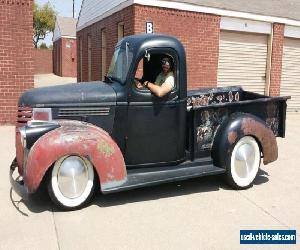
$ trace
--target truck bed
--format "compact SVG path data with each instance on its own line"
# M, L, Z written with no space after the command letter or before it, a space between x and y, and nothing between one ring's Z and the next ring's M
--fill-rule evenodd
M228 119L228 117L234 113L249 113L262 119L273 132L276 137L285 137L285 131L286 101L291 97L271 97L243 90L241 87L235 86L234 87L216 88L212 88L193 90L188 91L187 104L187 135L188 133L187 142L188 147L187 149L193 157L200 157L204 155L209 155L212 147L214 136L219 126Z

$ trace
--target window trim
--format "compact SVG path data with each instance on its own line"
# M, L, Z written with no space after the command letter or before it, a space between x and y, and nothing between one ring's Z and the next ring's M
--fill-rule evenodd
M107 73L107 35L106 28L102 28L100 32L101 38L101 77L103 81Z
M91 81L92 79L92 37L90 33L87 36L87 47L88 57L87 55L88 63L87 61L88 67L88 81Z
M122 40L124 38L125 32L125 26L123 20L121 23L120 21L117 25L117 31L118 41Z
M174 82L175 86L170 93L174 93L179 92L179 83L178 60L178 56L176 52L176 51L171 48L150 48L152 49L148 49L147 48L148 52L155 54L159 54L171 56L174 62L173 70L174 78ZM131 82L131 88L132 88L134 92L147 94L145 93L151 93L151 91L147 88L138 89L133 82L132 84ZM133 78L134 80L135 76L140 60L144 59L144 53L141 53L143 54L139 56L136 64L133 71ZM165 50L165 52L161 52L164 50ZM176 70L176 71L174 70L175 68Z

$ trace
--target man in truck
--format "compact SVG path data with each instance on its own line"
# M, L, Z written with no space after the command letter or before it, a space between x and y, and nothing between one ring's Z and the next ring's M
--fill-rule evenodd
M145 87L149 89L152 93L159 97L162 97L169 93L174 87L174 74L172 68L172 62L170 58L168 57L164 57L161 61L162 70L160 73L156 78L155 82L153 83L146 81L143 82L136 80L136 87L140 89L141 88Z

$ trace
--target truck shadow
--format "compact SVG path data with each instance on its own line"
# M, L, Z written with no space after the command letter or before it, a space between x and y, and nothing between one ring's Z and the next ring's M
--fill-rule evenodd
M99 191L91 204L96 205L103 208L107 207L123 205L131 203L141 202L153 200L157 200L167 198L181 196L198 193L199 194L207 192L212 192L222 190L233 190L223 180L222 176L208 176L182 181L163 184L155 186L141 188L112 194L101 195ZM47 211L54 212L61 212L61 210L57 209L52 203L46 191L42 189L29 200L27 201L14 198L13 191L10 189L10 198L13 205L20 214L24 216L29 216L28 212L33 213L39 213ZM269 181L268 174L265 170L260 170L256 179L255 180L254 185L260 185Z
M114 193L105 195L98 195L92 204L102 207L106 207L122 205L130 203L141 202L153 200L157 200L167 198L187 195L197 193L201 193L218 191L221 189L229 189L226 185L222 180L221 176L208 176L204 177L198 178L188 180L168 183L155 186L150 186L122 192L118 193Z
M31 196L29 200L24 200L15 194L11 187L10 189L9 196L12 204L15 209L22 215L26 217L30 217L30 213L39 213L47 211L53 211L52 205L49 197L48 193L44 190L39 191L38 193Z
M92 203L92 204L97 205L100 207L106 207L122 205L129 203L141 202L146 201L155 200L179 196L181 196L198 193L212 192L222 190L232 190L232 188L226 184L222 176L218 175L219 176L211 176L201 177L193 179L177 182L168 183L160 185L148 187L141 188L112 194L104 195L97 195ZM258 175L255 180L254 185L260 185L264 183L268 182L268 173L265 171L260 169Z

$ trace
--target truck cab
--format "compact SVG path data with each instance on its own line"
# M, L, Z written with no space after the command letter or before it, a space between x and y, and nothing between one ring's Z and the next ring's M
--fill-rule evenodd
M127 37L117 45L106 80L111 80L117 94L117 99L116 118L115 122L116 126L112 133L113 137L121 147L125 157L125 162L128 167L159 165L174 164L184 161L186 156L185 151L186 106L187 96L185 51L181 44L174 38L165 36L145 35ZM173 62L173 70L175 81L175 86L171 92L162 98L155 96L147 88L139 89L134 85L134 79L139 76L148 81L154 82L156 77L161 72L161 60L166 56L172 58ZM125 115L122 119L125 123L119 123L118 115ZM124 111L123 105L127 106ZM123 131L122 135L119 131Z
M289 97L270 97L246 91L239 87L200 89L187 91L186 51L180 41L174 37L156 34L144 34L126 37L117 44L105 81L85 82L29 90L20 97L18 110L16 132L16 157L10 168L10 178L13 188L24 198L37 191L41 185L46 185L52 201L63 209L78 209L89 202L98 186L103 194L151 185L215 174L223 174L232 187L242 189L250 187L257 175L261 160L266 164L276 160L278 155L276 136L285 137L285 127L286 102ZM158 97L147 88L136 88L135 79L141 78L145 81L154 82L161 69L161 61L165 56L171 59L174 78L174 88L163 97ZM22 180L15 180L12 176L16 168Z

